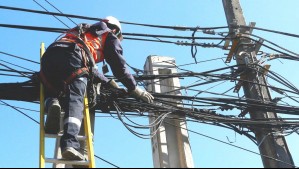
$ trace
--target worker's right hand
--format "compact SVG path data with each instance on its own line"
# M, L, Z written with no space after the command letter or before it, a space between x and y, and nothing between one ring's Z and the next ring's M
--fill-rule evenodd
M154 98L151 94L146 91L143 90L138 87L136 87L136 89L130 92L130 95L135 98L138 99L139 99L148 103L153 103L154 99Z

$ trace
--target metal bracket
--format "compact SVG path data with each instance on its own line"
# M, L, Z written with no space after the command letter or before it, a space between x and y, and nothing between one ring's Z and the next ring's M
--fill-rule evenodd
M233 56L235 53L237 49L239 44L239 40L240 34L236 35L236 37L238 39L234 39L229 53L225 62L226 63L230 63L233 57Z
M271 65L265 65L263 66L264 68L263 72L262 70L263 74L263 75L267 75L269 72L269 68L270 70Z
M249 34L253 34L252 33L254 29L253 30L254 26L255 28L256 22L250 22L249 25L250 29L249 30Z
M243 81L239 81L236 86L233 92L235 93L239 93L239 91L241 88L243 84Z
M256 43L255 48L255 53L258 53L259 52L262 45L264 41L264 39L258 39L260 40Z
M231 40L225 40L225 45L224 43L223 49L227 50L230 44ZM229 34L231 35L227 37L232 37L232 36L237 34L237 30L235 29L230 29ZM237 21L235 18L232 23L229 25L236 26L237 26Z
M239 30L233 30L233 32L237 35L234 37L238 38L232 41L232 45L230 49L230 51L227 57L227 59L225 63L230 63L232 59L234 54L235 54L236 50L240 44L239 45L240 40L238 39L242 36L241 35L238 31ZM249 25L250 28L248 28L245 30L249 33L247 34L252 34L253 30L254 26L255 28L256 22L250 22ZM226 40L224 45L223 49L228 49L229 43L230 45L230 40ZM258 47L258 51L256 53L258 52L264 40L262 40L260 39L259 43L256 43L261 45ZM234 21L232 24L232 25L236 25L237 24L235 20ZM231 31L230 33L232 33Z
M225 50L227 50L230 44L231 40L226 40L224 45L223 48Z
M232 92L237 93L239 93L240 90L244 82L244 81L241 80L245 80L246 76L245 75L241 75L240 78L240 79L236 85L234 91Z

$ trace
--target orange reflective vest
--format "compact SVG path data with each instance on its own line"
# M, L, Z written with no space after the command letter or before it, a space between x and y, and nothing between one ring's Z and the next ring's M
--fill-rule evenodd
M104 61L104 55L103 51L105 46L105 42L108 34L110 32L106 32L102 34L101 37L96 36L90 33L87 33L85 37L86 37L85 40L84 40L90 51L93 56L94 59L96 63Z
M88 48L94 59L95 63L98 63L104 61L104 55L103 51L105 46L105 42L109 31L108 31L99 36L93 35L93 34L89 32L81 34L81 38L85 43ZM71 30L62 38L60 39L63 41L67 41L77 43L77 39L79 38L79 34L77 30ZM80 43L79 46L81 46Z

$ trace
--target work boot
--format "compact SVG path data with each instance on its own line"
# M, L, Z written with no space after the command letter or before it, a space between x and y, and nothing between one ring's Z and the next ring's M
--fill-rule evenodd
M47 98L45 102L45 111L47 115L45 126L45 133L50 134L56 134L60 132L60 123L61 111L61 107L57 98Z
M84 156L78 151L75 149L71 147L68 147L62 150L62 158L68 160L72 160L81 161L86 160Z

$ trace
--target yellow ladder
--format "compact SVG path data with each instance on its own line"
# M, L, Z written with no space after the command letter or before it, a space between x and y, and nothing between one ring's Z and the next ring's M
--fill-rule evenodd
M45 134L44 125L45 120L44 103L44 87L41 82L40 85L40 147L39 164L39 168L45 168L45 164L47 163L73 165L89 166L89 168L95 168L94 147L93 149L92 134L91 127L89 110L88 103L88 99L86 95L85 94L84 103L84 120L85 136L78 136L78 140L85 140L87 143L88 161L70 161L62 159L56 159L46 158L45 155L45 138L54 138L58 139L63 135L59 134L55 135ZM45 51L45 46L43 42L41 45L40 51L41 59Z

